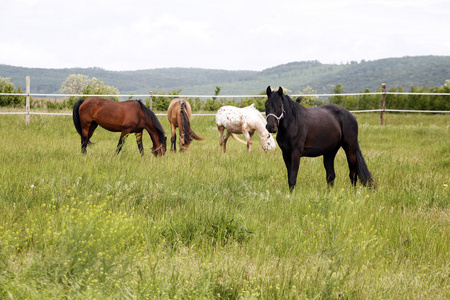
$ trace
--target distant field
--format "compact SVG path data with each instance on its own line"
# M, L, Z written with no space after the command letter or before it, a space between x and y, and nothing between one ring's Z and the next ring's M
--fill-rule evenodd
M146 298L165 299L186 298L239 299L448 299L450 295L449 281L450 267L450 115L386 114L386 126L379 126L379 114L356 114L360 127L360 144L368 165L376 181L377 189L351 188L345 156L341 150L336 159L336 182L333 188L327 187L321 158L302 158L297 186L293 194L289 194L285 169L280 149L264 154L256 134L252 153L246 153L245 146L229 139L226 155L220 152L217 130L212 116L192 117L193 131L208 140L192 142L190 151L183 153L168 152L164 157L154 158L150 151L151 141L147 133L144 137L145 156L141 159L133 135L128 138L120 156L113 155L120 135L97 128L86 156L80 154L80 139L69 116L31 116L31 124L27 126L23 115L0 115L1 155L0 172L0 299L109 299ZM159 117L170 140L169 125L165 117Z

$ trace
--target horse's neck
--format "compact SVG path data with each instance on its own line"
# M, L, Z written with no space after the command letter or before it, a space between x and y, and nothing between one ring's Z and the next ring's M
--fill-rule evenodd
M258 120L255 125L255 128L257 132L258 132L261 137L267 135L267 131L265 123L263 119L260 119L258 116L257 120Z
M284 116L283 118L279 120L279 126L278 126L281 131L288 130L293 124L293 122L301 122L302 117L301 116L305 114L306 109L305 107L298 103L293 102L289 97L288 99L284 99L283 104L284 109L283 114L284 112Z

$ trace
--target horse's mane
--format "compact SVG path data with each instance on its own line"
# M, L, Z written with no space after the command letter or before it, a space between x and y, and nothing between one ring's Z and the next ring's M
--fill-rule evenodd
M147 117L152 121L158 133L161 143L165 145L166 143L166 139L164 130L161 124L154 113L140 101L136 101L140 104L142 110Z
M282 101L284 109L284 116L286 120L286 124L290 124L291 121L294 116L300 112L302 106L299 102L295 102L291 99L289 95L283 95L282 97Z
M189 119L187 115L186 109L186 105L184 101L185 100L181 100L180 108L180 112L182 121L183 130L185 145L187 142L187 144L191 142L192 140L191 136L190 135L190 123Z

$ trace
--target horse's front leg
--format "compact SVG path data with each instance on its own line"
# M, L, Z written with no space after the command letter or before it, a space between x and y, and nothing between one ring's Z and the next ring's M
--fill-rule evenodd
M291 193L295 187L297 179L298 172L300 161L301 156L299 152L297 150L291 151L287 151L283 150L283 157L287 169L289 189Z
M143 132L142 131L138 133L135 133L137 145L141 155L142 157L144 154L144 150L142 140L142 134Z
M243 129L242 127L242 133L247 141L247 151L249 152L251 151L252 141L253 132L250 132L245 129L245 125Z
M243 132L244 136L247 140L247 151L250 152L251 152L252 148L252 138L254 134L254 132L245 132L247 131Z

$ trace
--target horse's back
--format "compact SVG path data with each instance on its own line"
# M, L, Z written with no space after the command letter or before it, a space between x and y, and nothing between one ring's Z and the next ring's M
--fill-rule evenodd
M240 118L239 110L237 107L231 106L221 106L217 112L215 117L217 126L222 126L227 127L228 124L232 123L236 123Z
M223 106L217 111L216 116L216 123L224 125L228 123L232 123L233 124L237 123L241 123L251 119L257 120L265 122L264 118L259 111L255 109L253 104L244 108L240 108L233 106Z
M94 121L99 125L104 128L111 131L122 131L123 125L132 126L137 125L142 118L142 110L138 101L124 101L122 102L105 99L97 97L92 97L90 98L86 98L84 102L80 105L80 117L88 121Z
M338 121L342 129L344 134L350 134L348 133L357 134L358 129L358 126L356 118L352 113L345 108L341 106L334 104L329 104L322 106L325 109Z
M187 113L188 118L190 118L192 113L190 103L184 99L180 98L174 98L169 104L168 110L167 111L167 115L168 121L176 126L178 126L178 117L180 113L181 107L181 103L184 102L184 106Z
M126 101L115 101L98 97L92 97L90 98L86 98L84 102L82 103L81 107L86 110L97 113L123 113L128 110L132 109L136 110L140 110L140 106L138 102L134 100Z
M216 112L216 125L219 127L223 127L227 129L227 131L234 133L242 133L242 127L245 122L243 113L241 108L239 108L232 106L223 106Z
M320 135L325 135L327 136L326 140L330 142L339 140L339 144L345 143L347 144L351 141L356 140L358 135L358 125L356 119L348 110L341 106L334 104L329 104L321 106L307 109L309 114L308 121L310 132L314 132L315 138ZM316 130L312 130L313 127Z
M339 127L352 126L357 125L356 119L348 110L341 106L334 104L327 104L320 106L306 109L307 113L308 119L312 120L316 123L321 126L329 126L329 123L339 124Z
M183 101L188 115L188 117L190 117L192 113L191 107L188 101L184 99L180 98L174 98L169 104L168 110L168 114L170 113L171 115L175 113L177 110L179 111L181 107L181 104Z

